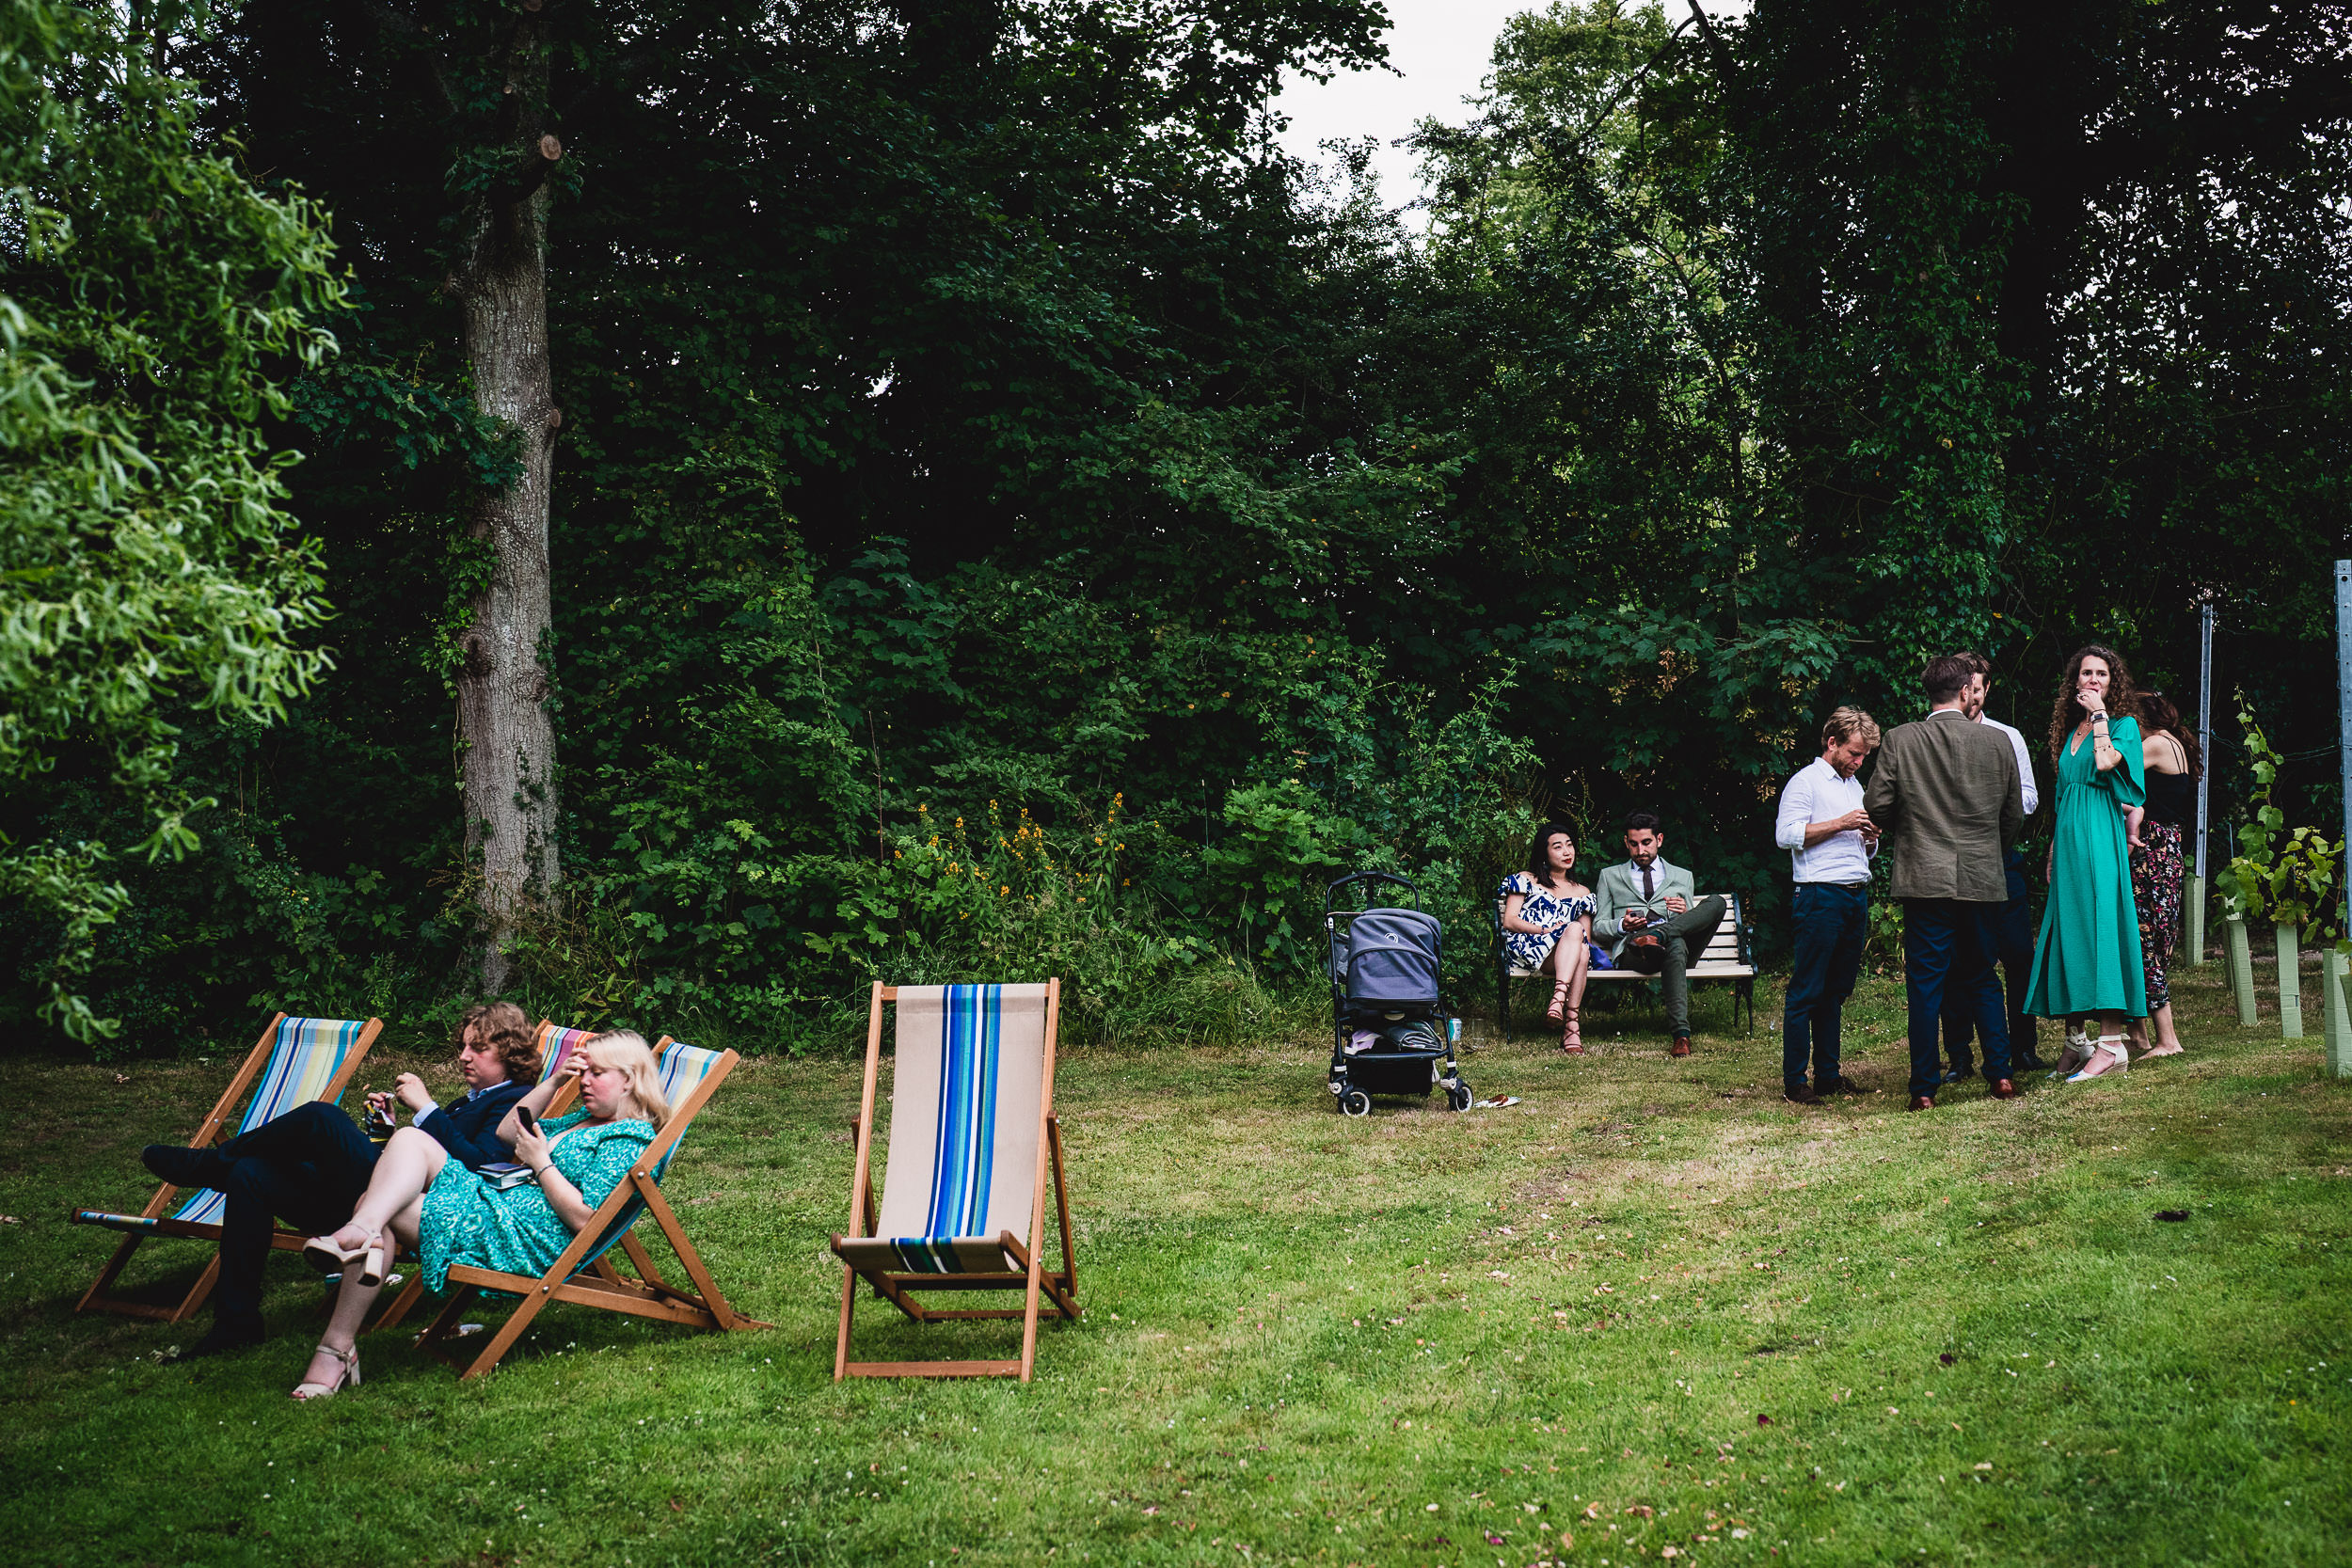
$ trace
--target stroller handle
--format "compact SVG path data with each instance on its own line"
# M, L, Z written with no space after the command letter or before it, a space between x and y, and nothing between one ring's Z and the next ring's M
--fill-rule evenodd
M1355 873L1332 881L1327 888L1325 910L1327 917L1333 911L1333 896L1341 889L1353 883L1365 882L1372 883L1384 882L1400 886L1412 895L1412 907L1416 911L1420 909L1418 890L1414 883L1403 877L1386 873L1368 871Z

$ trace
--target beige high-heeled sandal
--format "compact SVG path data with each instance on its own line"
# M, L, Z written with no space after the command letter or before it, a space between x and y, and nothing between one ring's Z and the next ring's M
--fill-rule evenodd
M371 1232L358 1246L347 1249L339 1245L332 1236L310 1238L302 1249L303 1259L324 1274L348 1273L355 1266L358 1267L361 1285L373 1288L381 1287L389 1260L382 1231Z
M2066 1036L2066 1045L2057 1064L2056 1071L2061 1075L2073 1074L2088 1063L2094 1053L2094 1047L2091 1037L2085 1031L2069 1031Z
M374 1238L362 1242L358 1246L347 1249L340 1245L332 1234L309 1238L300 1251L304 1260L323 1274L334 1274L343 1272L363 1259Z
M1551 999L1546 1013L1547 1021L1556 1024L1563 1022L1565 1012L1565 1006L1569 989L1568 980L1556 980Z
M2129 1067L2128 1037L2122 1035L2102 1035L2096 1039L2092 1053L2080 1069L2069 1076L2065 1082L2077 1083L2127 1071ZM2098 1064L2098 1054L2102 1052L2109 1053L2115 1059L2113 1065L2091 1070Z
M334 1382L325 1384L308 1380L297 1385L290 1395L294 1400L305 1402L331 1397L342 1389L359 1386L362 1382L356 1346L348 1351L342 1351L322 1342L313 1354L325 1354L340 1365Z
M1561 1046L1564 1053L1571 1054L1581 1054L1585 1052L1581 1038L1580 1009L1571 1006L1564 1011L1564 1030Z

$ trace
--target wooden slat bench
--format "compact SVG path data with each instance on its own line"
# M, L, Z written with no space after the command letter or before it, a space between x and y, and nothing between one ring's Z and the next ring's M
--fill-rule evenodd
M1689 969L1688 977L1694 985L1705 980L1730 982L1734 991L1734 1021L1737 1024L1743 1006L1747 1014L1746 1034L1754 1035L1754 983L1756 972L1753 962L1749 929L1738 894L1723 893L1727 910L1704 954ZM1509 984L1513 979L1544 978L1538 972L1511 964L1502 938L1502 900L1498 900L1491 910L1498 981L1498 1013L1502 1038L1509 1038ZM1587 975L1586 997L1592 997L1594 986L1604 983L1647 981L1657 977L1632 969L1592 970Z

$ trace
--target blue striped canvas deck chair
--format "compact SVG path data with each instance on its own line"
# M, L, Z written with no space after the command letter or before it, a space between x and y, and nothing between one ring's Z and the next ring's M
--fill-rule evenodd
M1059 1126L1052 1107L1059 988L1055 978L1043 984L873 988L861 1110L852 1125L855 1149L849 1231L830 1243L845 1265L834 1376L1032 1376L1041 1297L1066 1321L1080 1316ZM1025 1323L1019 1359L851 1362L849 1357L856 1287L861 1279L916 1323L1016 1318ZM893 1114L882 1202L875 1207L870 1172L883 1004L896 1004ZM948 1310L921 1303L916 1292L1025 1290L1023 1307ZM1049 1170L1061 1240L1061 1270L1050 1271L1042 1263L1044 1207Z
M659 1186L689 1127L739 1059L736 1052L700 1049L664 1037L658 1049L662 1087L673 1113L652 1144L544 1275L534 1277L465 1265L450 1267L450 1300L416 1342L471 1379L493 1370L548 1303L560 1301L708 1329L738 1330L771 1327L730 1307ZM465 1311L485 1291L516 1295L518 1305L464 1364L450 1349ZM649 1214L688 1276L691 1289L670 1284L634 1232L640 1218ZM617 1250L636 1273L631 1279L613 1265L610 1255Z
M280 1013L273 1021L190 1141L191 1148L208 1148L227 1137L257 1128L299 1105L314 1100L337 1102L383 1026L380 1020L355 1021L292 1017ZM199 1189L174 1207L180 1190L167 1182L136 1215L85 1209L69 1212L69 1222L123 1231L123 1239L77 1306L77 1310L100 1309L179 1323L200 1306L217 1279L218 1259L216 1251L196 1282L175 1305L154 1305L127 1300L108 1292L140 1243L157 1235L219 1241L227 1196L218 1190ZM307 1237L278 1227L271 1242L277 1250L299 1250ZM244 1114L231 1131L229 1120L243 1101Z
M599 1031L562 1027L543 1019L534 1031L534 1044L541 1063L534 1085L546 1083L557 1075L574 1050L595 1037ZM422 1292L421 1271L412 1271L405 1287L372 1325L371 1332L393 1328L403 1322ZM564 1084L552 1096L544 1115L550 1117L567 1113L578 1093L576 1084ZM413 1263L415 1255L406 1255Z

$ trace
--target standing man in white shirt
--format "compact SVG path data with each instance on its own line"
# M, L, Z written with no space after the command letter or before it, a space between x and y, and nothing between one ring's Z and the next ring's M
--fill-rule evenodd
M1867 926L1867 889L1880 832L1864 809L1864 789L1854 775L1882 740L1879 727L1866 711L1840 705L1823 725L1821 754L1794 775L1781 793L1774 841L1792 854L1794 957L1783 1021L1785 1096L1798 1104L1817 1104L1824 1094L1860 1092L1840 1071L1841 1006L1855 988Z
M2021 848L2011 846L2004 851L2008 897L1995 920L1999 943L1996 959L2003 975L2004 997L2009 1018L2012 1072L2045 1070L2049 1065L2037 1055L2037 1022L2023 1010L2031 974L2035 936ZM2018 763L2025 814L2029 817L2039 806L2030 748L2020 731L1983 713L1989 689L1990 661L1982 653L1972 650L1960 656L1974 673L1963 696L1963 714L2006 736ZM1976 1025L1964 1004L1947 998L1942 1023L1949 1067L1942 1082L1958 1083L1975 1075Z

